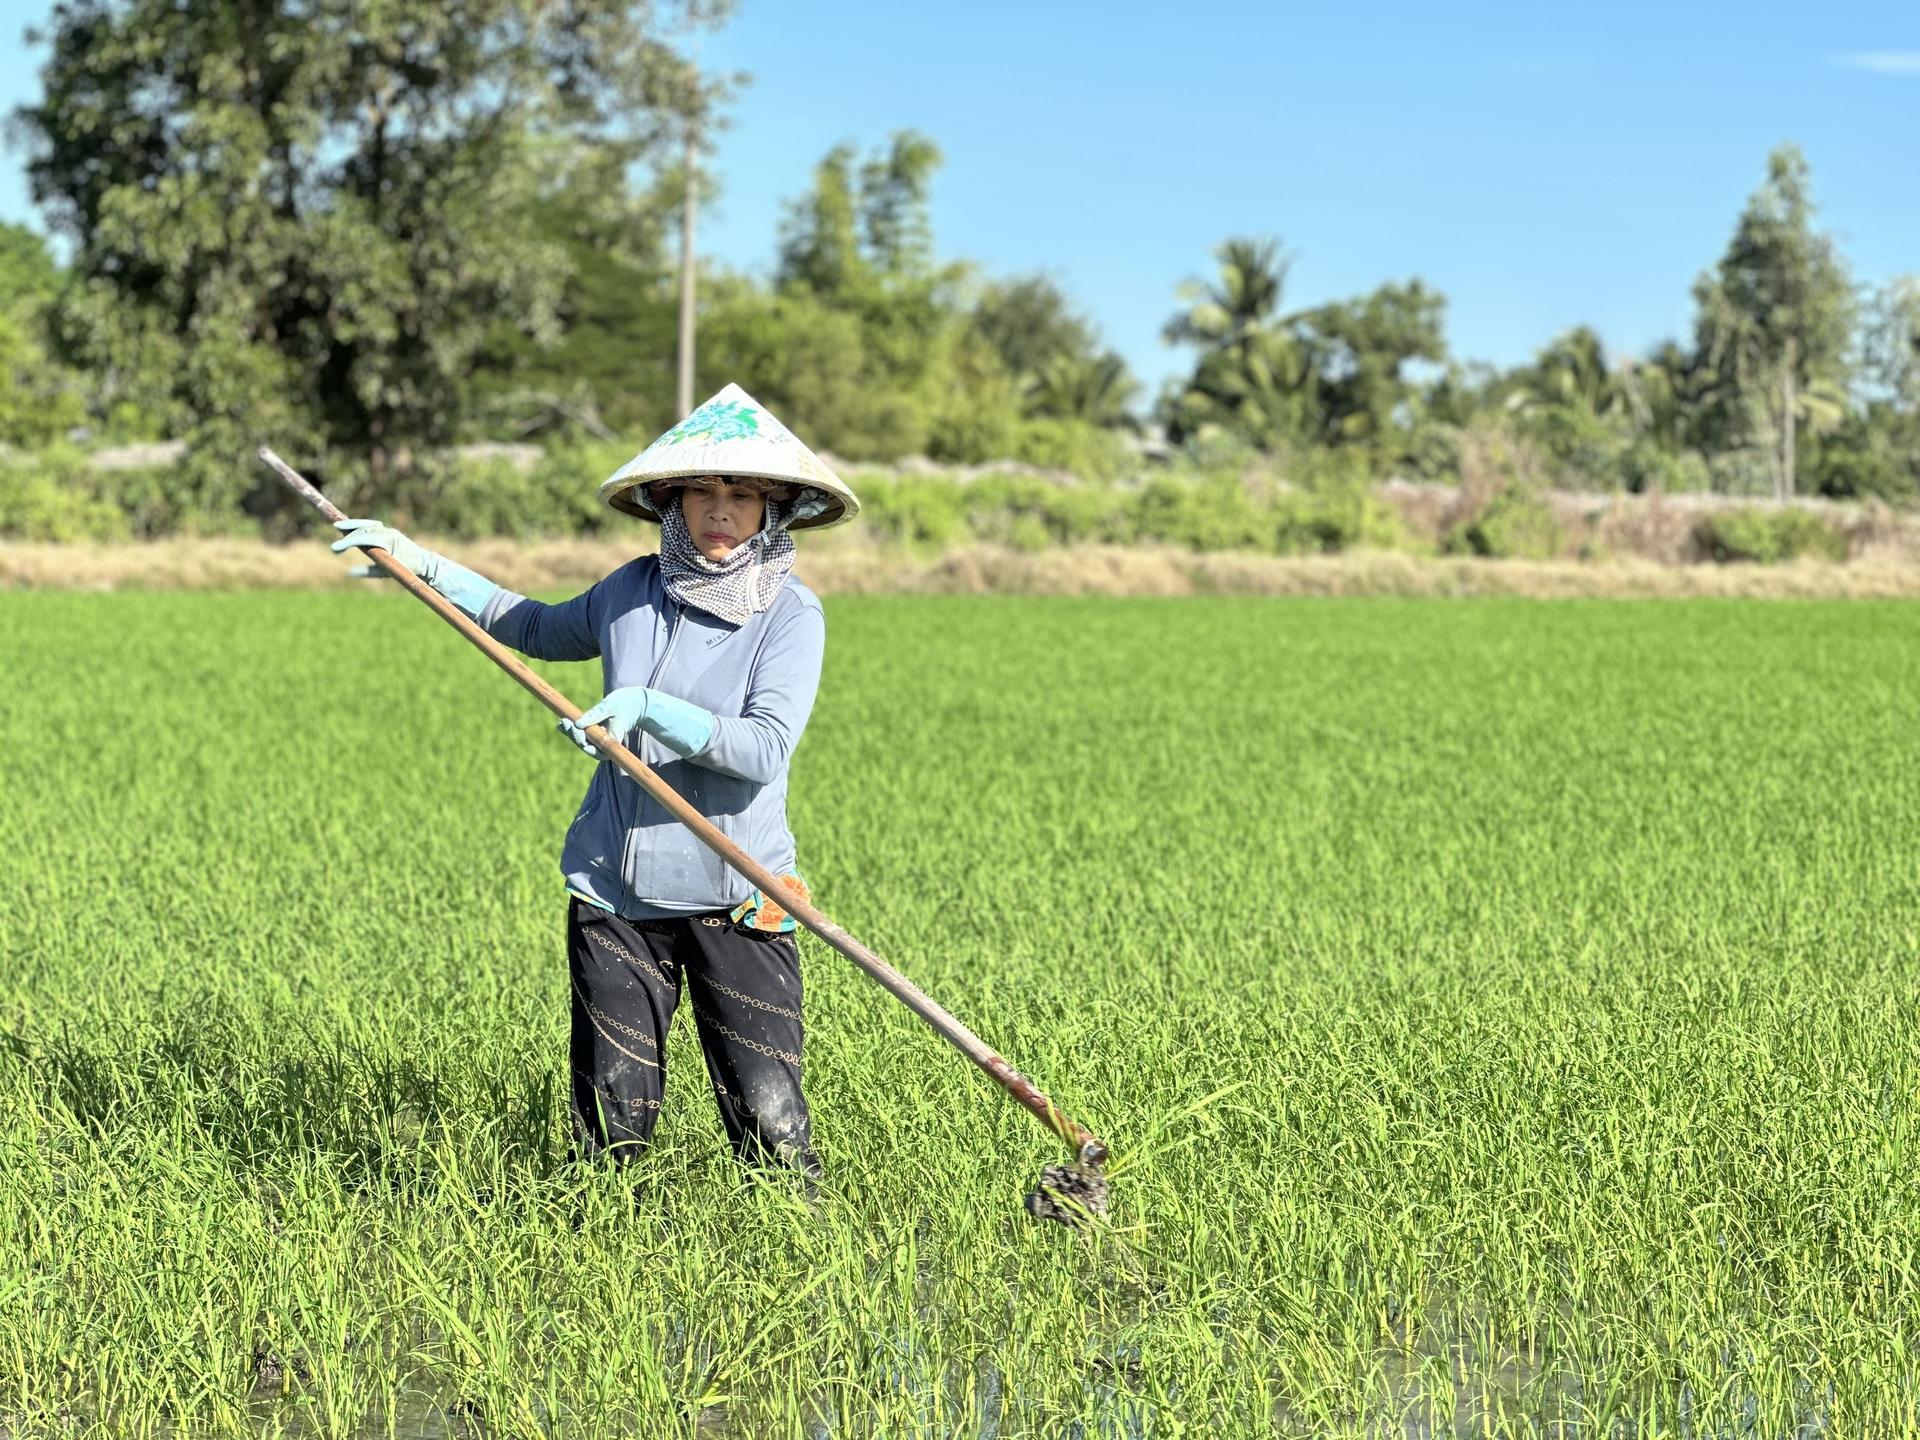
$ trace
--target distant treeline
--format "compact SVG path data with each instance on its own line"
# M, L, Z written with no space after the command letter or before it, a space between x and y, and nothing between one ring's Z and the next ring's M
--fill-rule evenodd
M1183 461L1115 480L1087 480L1006 466L969 471L845 469L863 504L857 527L804 538L805 552L866 546L912 561L985 547L1027 555L1078 547L1127 547L1132 554L1310 556L1360 551L1527 560L1650 560L1665 564L1910 558L1920 547L1920 519L1875 502L1850 506L1806 498L1785 506L1720 496L1603 496L1515 484L1509 455L1468 433L1459 485L1375 483L1359 450L1325 449L1298 453L1285 471L1263 464L1203 468ZM210 511L192 503L174 465L103 466L69 445L0 461L0 538L28 541L114 542L246 536L284 538L321 526L310 511L276 510L258 517L237 506ZM417 534L463 545L603 539L632 549L649 537L597 500L597 481L628 456L624 444L596 441L531 447L529 454L456 453L394 518ZM375 508L345 483L338 497L351 509Z
M455 464L451 448L472 439L537 439L560 447L567 526L591 527L577 466L586 443L631 450L674 420L676 222L686 185L717 182L680 164L685 134L708 135L727 105L727 85L694 72L674 46L686 27L723 19L727 3L601 7L588 44L561 7L512 6L516 24L472 28L423 0L403 0L339 20L274 8L241 37L214 12L153 0L73 0L51 17L43 99L17 113L37 202L71 247L64 266L33 231L0 226L0 444L32 452L66 441L187 440L187 458L141 479L94 476L70 456L15 464L0 482L0 534L145 534L287 523L250 450L270 437L359 506L405 516L550 528L530 480ZM871 153L836 147L788 207L773 273L764 280L706 265L700 275L698 394L737 379L819 446L853 462L1011 460L1104 482L1173 459L1164 479L1255 471L1287 478L1297 507L1386 478L1482 484L1524 495L1555 488L1911 499L1920 483L1920 278L1862 291L1814 217L1806 159L1784 145L1696 287L1693 333L1636 358L1609 355L1586 327L1551 340L1530 363L1502 371L1448 353L1444 297L1417 278L1304 310L1283 303L1291 258L1276 238L1225 241L1210 278L1170 284L1166 337L1193 357L1188 376L1150 397L1059 284L1045 275L991 276L938 252L928 214L939 149L910 131ZM1164 490L1093 486L1087 496Z

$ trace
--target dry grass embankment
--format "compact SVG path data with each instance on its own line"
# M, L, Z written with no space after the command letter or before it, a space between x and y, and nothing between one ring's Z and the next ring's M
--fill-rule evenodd
M1542 490L1537 495L1550 519L1550 535L1539 536L1552 559L1581 560L1599 556L1669 565L1688 565L1711 561L1713 519L1741 513L1798 513L1832 531L1849 561L1920 564L1920 515L1875 500L1849 501L1800 496L1782 505L1752 497L1702 493L1674 495ZM1394 479L1374 490L1415 545L1438 551L1458 528L1482 515L1499 492L1484 485L1423 484Z
M1776 565L1673 564L1635 557L1596 561L1496 560L1366 551L1338 555L1281 557L1230 553L1200 554L1160 547L1072 546L1029 552L982 544L957 546L932 554L835 535L803 538L799 574L821 594L1193 595L1629 597L1920 598L1920 567L1899 551L1871 553L1845 564L1807 561ZM183 589L320 588L343 584L347 564L317 540L285 545L230 539L177 539L138 544L82 545L0 542L0 588ZM422 538L500 583L523 592L585 586L651 543L646 535L624 539L438 541Z

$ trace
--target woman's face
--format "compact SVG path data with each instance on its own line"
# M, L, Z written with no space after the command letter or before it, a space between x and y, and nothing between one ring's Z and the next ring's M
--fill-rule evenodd
M728 483L716 478L688 485L682 491L683 514L693 543L704 557L714 562L725 561L735 548L760 530L764 519L765 505L762 495L756 488L738 483Z

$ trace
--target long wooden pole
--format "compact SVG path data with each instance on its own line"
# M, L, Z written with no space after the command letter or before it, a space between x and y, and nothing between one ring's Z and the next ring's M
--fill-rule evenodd
M1107 1147L1087 1129L1070 1119L1036 1086L956 1018L805 899L789 891L774 874L733 843L605 728L595 725L584 731L597 750L650 794L728 864L782 904L802 924L871 977L962 1052L1048 1128L1071 1146L1079 1163L1096 1166L1106 1159ZM465 637L558 717L577 721L582 711L470 618L381 548L367 548L370 559ZM257 455L296 493L332 522L346 518L321 492L266 446Z

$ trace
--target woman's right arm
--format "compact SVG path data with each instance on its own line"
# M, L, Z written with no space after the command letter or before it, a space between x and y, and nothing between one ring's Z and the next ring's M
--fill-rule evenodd
M380 547L447 598L496 639L535 659L560 661L593 659L601 653L594 612L599 584L563 603L548 605L511 592L408 539L405 535L376 521L361 519L335 522L346 534L331 547L337 552L352 548ZM353 573L381 579L386 572L369 565Z
M477 616L477 622L495 638L534 659L557 661L589 660L601 654L594 610L603 581L566 601L549 605L497 587Z

